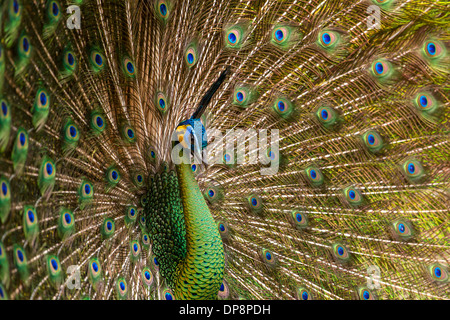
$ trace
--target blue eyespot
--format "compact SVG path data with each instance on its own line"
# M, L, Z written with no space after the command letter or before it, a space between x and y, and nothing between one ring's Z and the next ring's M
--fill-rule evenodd
M75 62L74 55L73 57L72 53L68 53L68 57L67 57L69 65L72 66L73 66Z
M426 96L425 95L421 95L423 96L420 96L419 100L420 104L423 108L426 108L428 105L428 100Z
M370 294L366 289L363 293L363 297L366 301L367 300L370 298Z
M28 213L28 218L31 223L33 223L35 219L33 212L34 211L29 210Z
M255 206L256 206L258 202L257 203L257 199L253 198L251 200L252 205Z
M3 115L6 116L8 111L8 109L5 103L6 102L2 102L1 106L2 108Z
M59 9L58 5L54 2L52 6L52 11L54 16L57 16L59 13Z
M29 43L28 38L24 37L22 43L23 49L25 53L26 51L26 54L29 50Z
M150 280L151 276L150 278L150 274L147 270L144 274L146 279L149 280Z
M215 193L214 190L211 189L211 191L210 189L208 193L211 198L214 197Z
M159 264L156 258L154 258L154 263L157 267Z
M151 157L154 158L156 154L155 153L154 151L151 151Z
M70 214L66 213L64 216L66 223L69 224L71 223L71 218Z
M231 156L229 154L225 154L224 156L224 160L227 162L229 162L231 160Z
M432 56L436 54L436 47L434 43L429 43L427 46L427 50L430 55Z
M316 179L317 175L316 171L315 170L311 170L310 173L310 175L312 179Z
M24 133L22 132L21 134L20 132L19 139L21 146L24 146L26 141L26 138Z
M278 105L278 109L282 112L285 111L285 103L283 101L279 101L277 105Z
M109 220L107 223L107 228L110 232L112 229L112 224Z
M411 162L408 166L408 172L412 174L414 174L415 170L415 165L412 163Z
M275 32L275 36L278 41L282 41L284 38L284 32L283 34L282 30L278 30Z
M337 251L340 256L342 256L344 254L344 250L343 247L339 246Z
M95 61L97 64L97 65L101 66L103 62L103 59L100 54L96 54L95 57Z
M8 191L8 188L5 182L3 182L2 185L2 192L5 197Z
M131 137L131 139L134 138L134 133L132 129L128 129L127 132L127 133L130 139Z
M17 253L18 259L19 257L20 262L23 262L24 260L24 256L22 251L20 250L18 250Z
M103 128L104 123L103 119L99 116L97 116L96 120L97 126L101 128L102 126Z
M384 67L382 63L381 62L377 62L375 65L375 69L378 74L383 74L384 71Z
M368 139L368 143L371 145L373 145L375 142L375 138L373 134L369 134L367 138Z
M85 192L88 196L90 194L91 190L91 188L89 184L86 184L85 187Z
M92 267L96 273L97 272L98 272L99 269L97 263L95 262L92 263Z
M128 62L127 65L127 69L129 73L133 74L135 71L134 65L130 62Z
M296 216L296 220L299 222L303 221L301 220L303 219L301 214L299 213L297 213Z
M148 239L147 235L144 235L144 241L148 241Z
M405 232L405 228L404 224L399 224L398 229L400 233L404 233Z
M125 290L125 286L124 282L121 281L119 284L121 290L124 291Z
M348 194L350 199L353 200L355 199L356 195L355 191L354 190L350 190Z
M307 292L305 290L302 294L302 299L304 300L308 300L308 296L309 297Z
M220 224L219 227L220 231L224 232L225 230L225 226L222 224Z
M191 53L190 52L187 56L187 59L189 64L193 64L194 62L194 55Z
M242 102L244 100L244 96L242 92L238 92L236 95L237 100L240 102Z
M46 94L42 92L40 95L40 101L43 106L45 106L47 103L47 98Z
M53 165L51 163L47 163L46 168L48 175L52 175L53 171Z
M137 178L138 182L142 182L143 179L141 175L138 175Z
M19 10L19 5L17 0L14 0L13 3L13 9L15 14L17 14Z
M115 171L112 171L112 177L115 181L116 180L118 179L118 175L117 171L113 170Z
M192 166L192 171L195 172L197 168L197 167L194 163Z
M266 252L266 256L265 254L267 260L271 260L272 258L271 253L270 252Z
M136 253L138 251L138 247L137 244L135 244L133 245L133 249Z
M73 126L70 126L69 130L70 132L71 137L76 137L77 133L77 129Z
M135 210L133 207L130 211L131 216L134 216L135 214Z
M159 104L162 109L164 109L166 105L164 99L159 99Z
M324 119L322 120L327 120L329 115L327 109L326 111L325 109L321 111L321 117Z
M165 296L166 300L173 300L173 298L171 294L170 293L166 293Z
M51 264L54 270L57 271L58 269L58 264L56 260L55 259L51 259Z
M222 283L220 287L220 291L224 291L224 284Z
M434 273L437 278L440 278L442 276L442 272L440 268L439 267L435 267L434 269Z
M330 44L331 40L331 38L329 34L330 33L325 33L322 35L322 39L323 43L327 45Z
M167 6L165 4L161 4L160 7L160 12L163 17L165 17L167 14Z
M228 39L231 44L235 44L237 40L237 39L236 35L233 32L229 33L228 38Z

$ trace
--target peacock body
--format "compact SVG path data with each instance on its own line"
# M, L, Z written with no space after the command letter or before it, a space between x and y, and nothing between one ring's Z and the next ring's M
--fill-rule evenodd
M281 0L1 0L0 13L0 299L446 299L450 298L449 177L449 108L448 2L432 0Z

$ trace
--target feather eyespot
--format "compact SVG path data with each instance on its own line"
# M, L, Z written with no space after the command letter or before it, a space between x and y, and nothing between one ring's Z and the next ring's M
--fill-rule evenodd
M161 92L157 94L156 99L156 105L159 110L163 113L164 113L167 111L168 105L168 101L163 93L162 94Z
M362 139L367 150L372 153L377 153L381 151L384 147L384 142L382 138L379 133L374 130L369 130L362 135Z
M395 238L399 240L404 241L411 239L415 234L414 230L410 221L401 219L397 220L392 223L392 228L394 232L393 234Z
M373 62L371 68L371 72L373 76L381 80L381 79L385 79L392 75L393 70L391 64L386 60L382 59L378 59Z
M371 290L366 287L360 287L356 289L358 297L361 300L374 300L376 299L374 295Z
M148 267L144 267L141 274L142 274L142 278L144 282L144 284L148 287L150 287L153 283L153 275L151 271Z
M349 252L346 246L340 243L336 243L332 245L332 251L333 255L337 261L342 262L340 263L345 263L349 262L351 257Z
M105 59L102 53L101 53L97 50L93 49L90 54L90 60L92 68L94 72L98 72L102 70L103 70L105 63Z
M289 32L288 28L284 27L278 27L273 30L272 39L272 41L276 44L280 45L286 43L289 39L290 32Z
M363 204L363 197L360 191L354 187L351 186L344 189L344 195L348 203L353 206L358 206L362 204Z
M443 265L438 263L433 263L435 264L432 264L427 267L429 275L434 282L438 283L445 283L449 282L449 275L447 267Z
M300 287L296 289L295 295L297 300L313 300L313 295L307 289L303 287Z
M313 186L319 186L323 184L324 180L324 178L321 171L318 167L314 166L311 166L305 169L305 174L309 183Z
M290 219L291 223L296 229L301 230L302 230L308 227L309 225L309 219L308 214L302 211L298 210L292 210L290 214Z
M433 60L438 59L444 56L445 51L445 47L438 41L426 41L424 44L423 48L424 56L428 58Z
M424 177L425 171L421 163L418 161L414 159L408 159L403 163L402 170L404 174L409 180L413 182L417 182L421 180Z
M188 67L192 67L197 63L198 57L198 53L196 48L194 44L193 44L186 50L185 55L185 61L188 66Z
M169 14L169 3L163 0L161 0L157 2L157 11L160 17L164 20L165 20L168 18Z
M175 298L171 290L169 289L165 289L163 292L164 301L165 300L175 300Z
M136 74L136 69L134 63L128 58L124 58L123 61L123 69L128 77L134 78Z
M11 2L10 0L9 14L10 18L14 18L13 19L20 17L21 13L21 5L18 0L12 0Z

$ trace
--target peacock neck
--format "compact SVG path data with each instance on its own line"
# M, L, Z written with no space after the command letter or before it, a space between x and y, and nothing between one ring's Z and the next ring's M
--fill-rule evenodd
M186 228L186 243L187 249L186 258L178 265L178 276L176 282L176 295L182 299L213 299L217 298L218 291L223 280L224 262L224 253L222 241L216 225L192 171L191 165L187 164L179 164L177 168L178 177L184 213Z

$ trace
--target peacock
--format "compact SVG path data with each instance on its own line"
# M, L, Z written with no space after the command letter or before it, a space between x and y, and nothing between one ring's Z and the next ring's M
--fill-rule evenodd
M0 0L0 299L19 300L125 300L330 300L450 299L450 232L449 197L450 184L449 41L449 1L432 0Z

